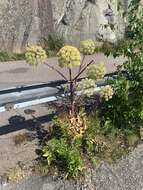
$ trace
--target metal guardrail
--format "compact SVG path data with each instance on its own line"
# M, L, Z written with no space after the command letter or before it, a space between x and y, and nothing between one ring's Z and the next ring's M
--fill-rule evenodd
M6 89L4 90L0 90L0 112L8 111L8 110L12 109L21 108L25 107L39 104L49 102L56 100L56 97L60 95L60 91L58 88L61 84L65 84L64 83L63 81L57 81L57 83L47 83L32 85L25 86L14 88Z
M0 95L14 92L20 92L26 90L30 90L39 88L50 87L55 87L59 86L63 84L66 84L66 81L62 80L58 80L54 81L51 81L47 83L43 82L45 83L41 83L29 85L21 85L17 87L13 87L0 90Z
M0 112L9 111L7 110L13 109L22 108L26 107L40 104L49 102L56 101L57 99L57 97L62 96L63 92L60 87L68 82L63 80L59 80L57 81L52 81L47 83L43 83L31 85L22 86L14 88L4 89L5 90L0 90ZM115 76L116 78L116 73L110 73L106 75L104 80L97 83L97 89L95 90L99 90L101 87L106 85L106 79L110 77L114 78Z

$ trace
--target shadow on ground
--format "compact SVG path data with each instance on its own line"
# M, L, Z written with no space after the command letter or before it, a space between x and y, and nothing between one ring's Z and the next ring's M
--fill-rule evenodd
M33 118L28 120L24 119L26 118L19 115L16 115L9 118L9 124L4 126L0 127L0 136L3 135L4 135L14 132L24 129L26 129L30 131L36 130L37 124L38 123L42 124L40 125L47 123L51 121L55 115L56 114L51 114L47 115L36 118L36 120Z

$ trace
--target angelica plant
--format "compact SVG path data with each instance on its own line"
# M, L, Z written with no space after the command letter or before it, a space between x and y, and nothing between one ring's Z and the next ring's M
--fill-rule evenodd
M68 72L68 76L63 74L62 70L56 68L56 67L50 65L46 59L47 59L46 51L41 47L39 46L31 46L26 49L26 61L31 65L36 66L42 63L43 63L56 72L68 83L68 93L69 101L68 105L69 113L70 116L75 116L76 112L76 104L79 102L76 102L76 91L80 89L82 93L87 95L88 96L93 95L96 85L96 80L100 80L104 77L105 71L104 64L100 64L94 65L95 62L92 58L88 63L84 61L85 56L88 55L92 55L95 51L95 43L91 40L81 41L80 47L79 49L73 46L66 45L60 49L57 55L58 59L59 67L62 69L62 68L66 68ZM81 76L86 70L87 72L87 77L90 77L83 80L77 85L77 83ZM76 75L73 75L72 69L76 67L80 67ZM81 55L82 52L82 57Z
M105 75L106 71L104 63L101 63L97 65L96 64L92 65L91 64L87 70L87 74L89 78L95 80L95 81L103 79L104 75Z
M63 46L65 47L61 48L57 55L58 57L59 65L61 68L65 68L63 67L70 69L72 69L74 67L80 66L81 60L81 56L79 51L76 47L70 46Z
M81 41L80 46L80 52L84 55L91 55L95 53L95 47L96 49L95 42L89 39L90 40L87 40Z
M29 46L26 48L26 52L25 55L27 63L30 63L28 64L36 66L42 63L46 60L47 56L45 51L41 46L37 46L38 45L34 46Z
M114 94L113 88L109 85L105 86L105 87L101 89L101 97L107 101L110 99L112 99L112 97Z

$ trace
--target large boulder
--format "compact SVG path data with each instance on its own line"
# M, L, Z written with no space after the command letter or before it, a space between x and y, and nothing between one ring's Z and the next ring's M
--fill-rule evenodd
M124 14L127 8L128 0L67 0L0 0L0 50L18 51L22 50L27 44L31 44L38 43L43 37L46 38L48 34L55 31L57 33L64 36L66 41L74 44L78 44L81 39L93 38L93 39L97 38L111 41L115 41L120 38L124 37L125 26L124 19Z

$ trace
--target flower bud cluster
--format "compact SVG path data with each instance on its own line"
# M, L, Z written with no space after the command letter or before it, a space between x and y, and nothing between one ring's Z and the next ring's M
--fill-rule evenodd
M113 88L109 85L106 86L102 88L100 93L101 97L105 99L107 101L111 99L112 99L112 97L114 93Z
M37 66L37 65L42 63L46 60L47 56L45 50L40 46L34 45L36 46L30 46L26 48L26 52L25 55L27 63L31 65Z
M82 94L88 96L89 97L93 95L95 91L96 85L94 80L86 78L87 79L83 79L78 83L77 90L81 91Z
M85 55L91 55L95 53L95 47L96 49L95 42L93 40L89 39L90 40L81 41L80 46L80 52Z
M95 80L99 80L103 79L104 75L105 75L106 71L104 63L99 63L101 64L94 64L90 66L89 67L87 70L87 76L92 79Z
M69 131L69 135L73 137L73 138L80 137L78 136L82 137L86 131L88 127L86 117L80 117L79 115L70 119Z
M65 47L61 48L57 55L58 56L59 66L63 68L63 67L70 68L70 69L74 67L79 66L81 63L81 58L79 50L75 47L71 46L63 46Z

